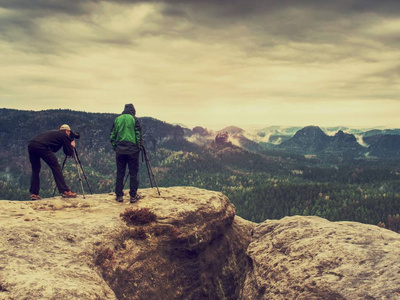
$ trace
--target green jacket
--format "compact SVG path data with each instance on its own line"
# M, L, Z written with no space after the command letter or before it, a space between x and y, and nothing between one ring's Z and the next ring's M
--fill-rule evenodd
M136 150L140 149L142 136L141 133L141 127L138 119L135 118L132 114L128 113L124 113L116 118L113 124L110 136L110 140L112 145L113 150L115 150L119 153L123 153L127 154L131 153Z

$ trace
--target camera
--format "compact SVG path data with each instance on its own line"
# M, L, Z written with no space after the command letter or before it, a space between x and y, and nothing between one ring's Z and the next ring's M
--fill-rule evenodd
M79 132L75 132L71 131L70 136L71 140L79 139L80 138L80 134Z

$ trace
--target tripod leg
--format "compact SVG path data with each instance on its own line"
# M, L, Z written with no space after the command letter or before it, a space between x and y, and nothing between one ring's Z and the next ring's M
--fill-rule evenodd
M151 167L150 161L147 155L147 153L143 145L142 147L143 151L143 155L145 159L146 163L146 165L150 182L152 189L155 186L157 189L158 195L160 195L160 192L158 187L153 173ZM153 184L154 181L154 186Z
M81 170L80 170L78 161L75 151L74 152L74 157L77 170L79 178L79 180L81 185L83 197L85 199L86 197L85 196L82 180L81 174Z
M153 182L150 172L150 167L147 159L146 162L146 166L147 170L150 183L151 187L154 188Z
M79 158L78 153L76 149L77 148L74 148L74 152L75 154L80 167L83 175L85 179L87 185L91 194L93 194L89 184L88 181L87 177L83 168L83 166Z
M153 186L154 188L153 183L150 172L149 161L145 148L142 145L142 161L145 161L148 175L150 184L153 189Z
M152 171L151 164L150 166L150 162L148 159L148 168L150 171L152 178L153 182L154 182L154 186L156 187L158 194L159 196L160 194L160 192L158 186L156 182L155 177ZM153 188L153 183L152 185Z
M125 186L129 176L129 170L124 180L123 187L124 190L125 188Z
M61 170L63 170L64 167L67 159L67 156L65 156L62 166ZM57 186L55 186L53 193L53 198L55 195L55 191L56 193Z

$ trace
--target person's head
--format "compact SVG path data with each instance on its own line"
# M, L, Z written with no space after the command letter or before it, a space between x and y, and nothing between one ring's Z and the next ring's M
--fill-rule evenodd
M61 130L65 131L68 136L70 135L71 131L70 127L68 126L70 125L64 124L60 127L60 131Z
M131 114L135 116L136 112L136 111L133 104L125 104L124 111L121 113L126 114Z

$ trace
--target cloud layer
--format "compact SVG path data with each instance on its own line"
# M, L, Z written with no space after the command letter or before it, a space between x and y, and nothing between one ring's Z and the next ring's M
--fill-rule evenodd
M266 0L230 1L99 1L1 0L0 5L0 51L2 58L0 64L0 107L12 107L22 109L70 108L79 110L120 112L126 102L133 102L141 115L149 115L166 121L214 127L230 125L262 124L299 125L358 125L363 126L386 125L399 127L400 100L400 3L393 1L301 1L297 0L275 1Z

